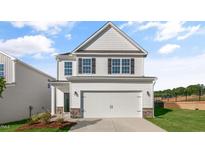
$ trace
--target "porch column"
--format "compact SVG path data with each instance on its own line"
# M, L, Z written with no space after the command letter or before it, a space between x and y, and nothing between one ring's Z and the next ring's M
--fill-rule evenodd
M51 86L51 114L54 115L55 113L55 108L56 104L55 106L56 101L55 103L56 98L55 100L56 96L55 87L53 86Z

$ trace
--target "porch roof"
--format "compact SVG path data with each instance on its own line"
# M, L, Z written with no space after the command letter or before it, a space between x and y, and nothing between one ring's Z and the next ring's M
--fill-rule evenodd
M64 81L54 80L53 81L49 81L49 83L53 86L60 86L69 85L69 82L68 81Z
M71 82L132 82L145 83L145 82L147 83L151 83L156 81L158 79L155 77L147 77L143 76L139 77L133 76L71 76L73 77L68 77L67 80L62 80L64 81L60 80L50 81L51 85L60 85L69 84Z

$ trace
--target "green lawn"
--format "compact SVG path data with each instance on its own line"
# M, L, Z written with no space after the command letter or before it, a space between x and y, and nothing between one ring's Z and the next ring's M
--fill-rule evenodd
M176 109L170 109L156 108L155 111L155 118L148 118L148 120L162 128L170 132L205 132L205 111L201 110L194 110Z
M16 132L16 129L23 125L24 124L28 122L28 120L22 120L20 121L12 122L4 124L0 124L0 132ZM59 128L42 128L38 129L31 129L24 131L27 132L68 132L69 128L57 129Z

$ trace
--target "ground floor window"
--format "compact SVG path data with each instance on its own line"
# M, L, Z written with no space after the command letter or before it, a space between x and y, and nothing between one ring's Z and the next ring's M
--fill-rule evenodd
M0 78L3 77L4 77L4 64L0 64Z

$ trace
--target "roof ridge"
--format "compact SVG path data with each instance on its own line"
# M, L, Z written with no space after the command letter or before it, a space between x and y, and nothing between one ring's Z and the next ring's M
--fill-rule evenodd
M108 21L102 26L85 40L75 48L74 47L73 51L67 53L63 53L63 55L66 55L70 53L74 53L85 45L93 39L104 30L109 26L111 26L121 35L126 39L133 45L137 48L139 48L142 53L144 53L146 55L149 53L144 49L134 40L123 31L117 26L112 22L110 21Z

